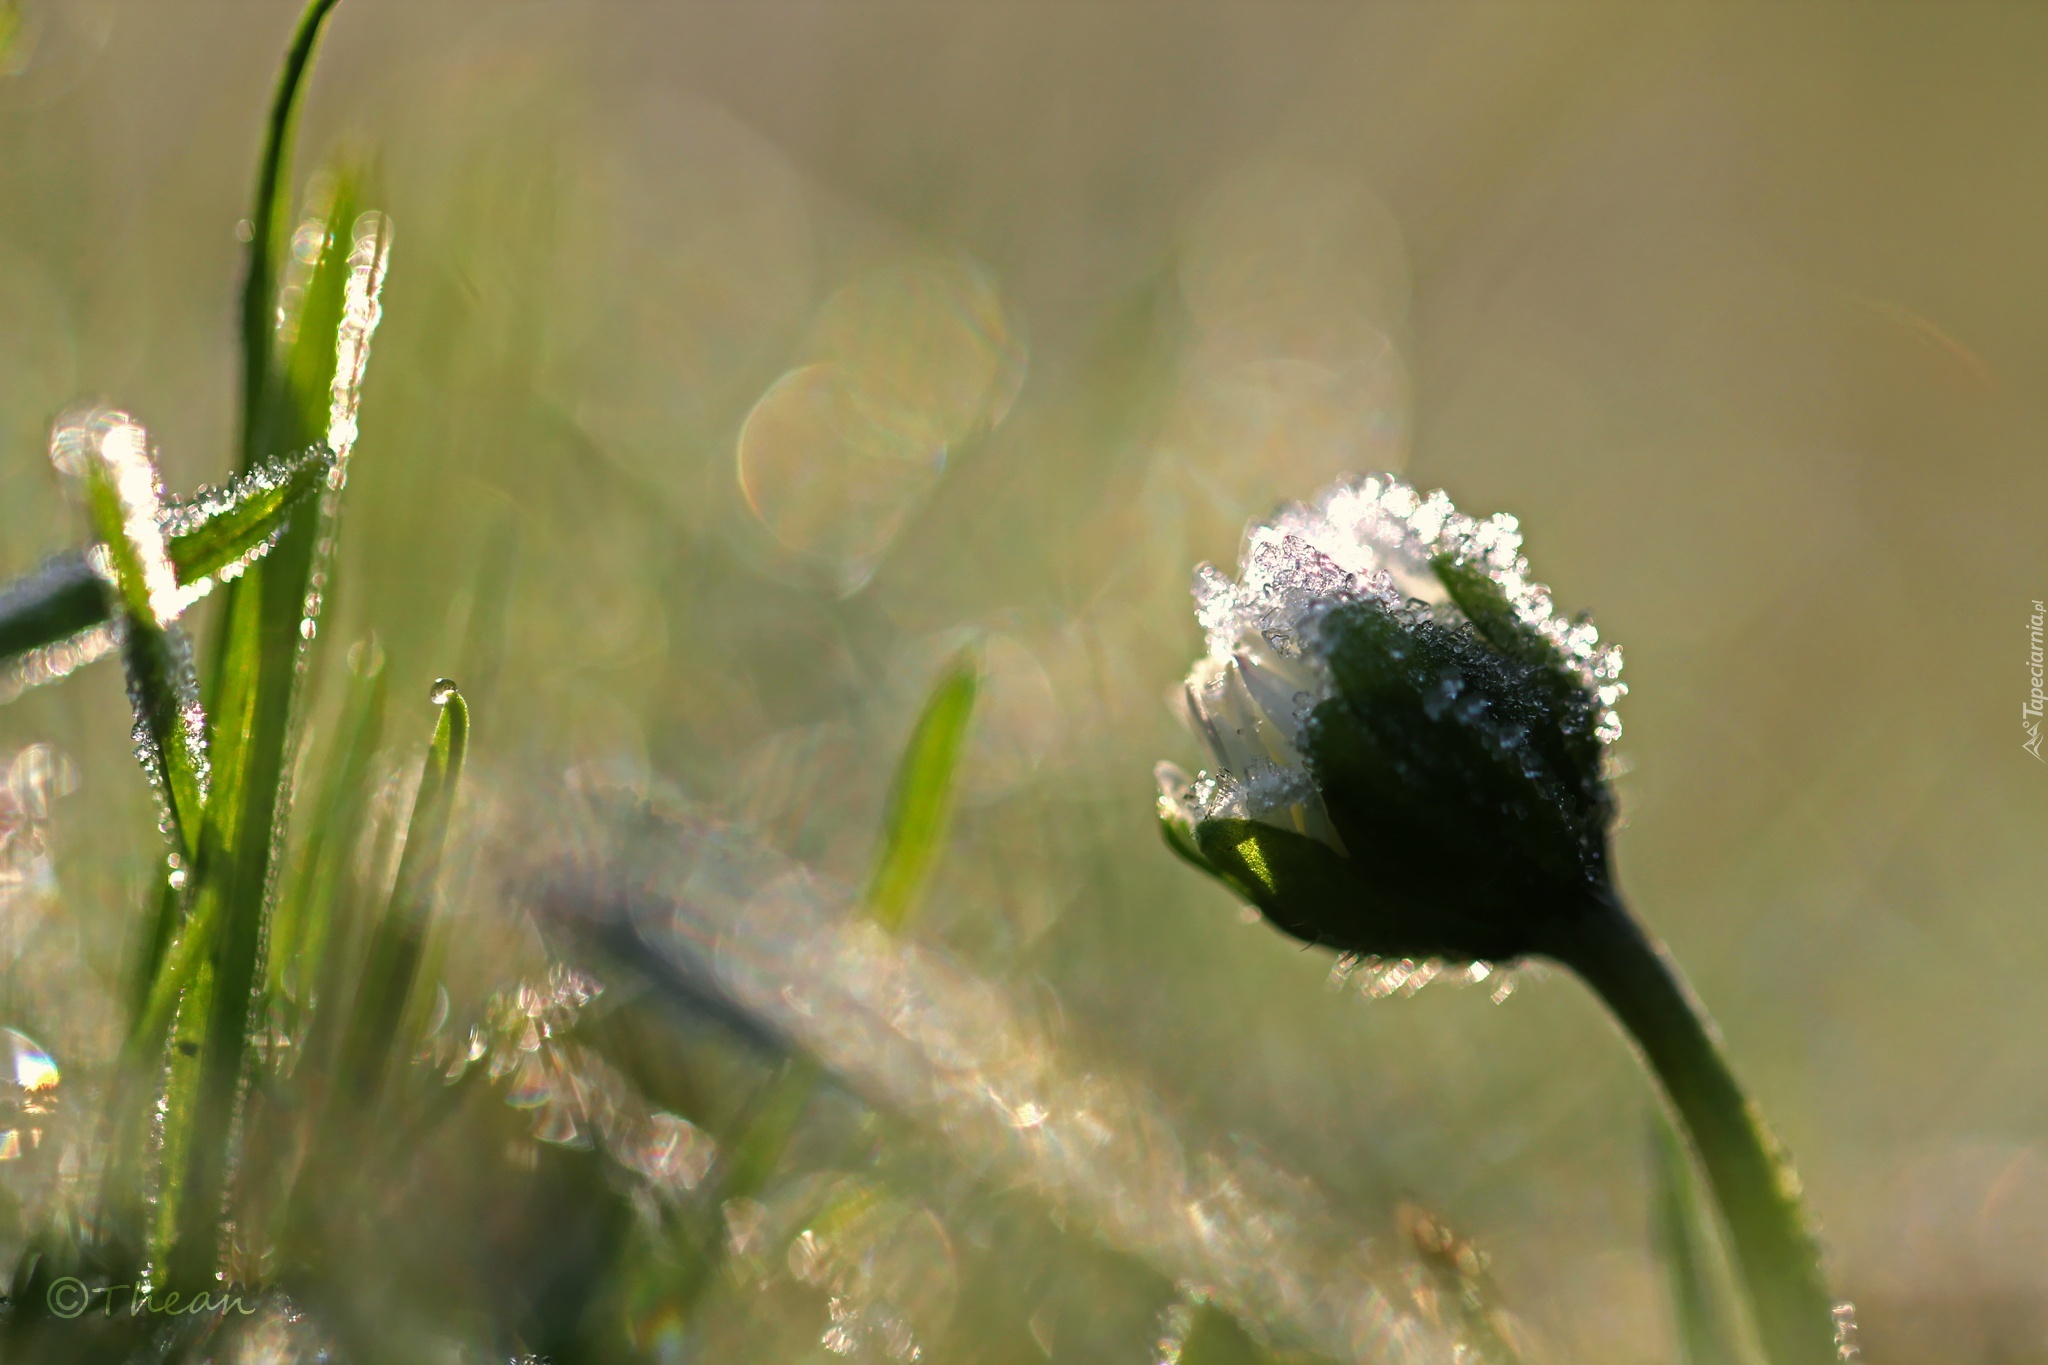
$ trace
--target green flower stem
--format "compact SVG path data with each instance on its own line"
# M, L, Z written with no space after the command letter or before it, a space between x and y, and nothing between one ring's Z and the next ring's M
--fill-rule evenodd
M1833 1302L1820 1273L1819 1250L1801 1204L1799 1182L1784 1151L1731 1071L1711 1021L1670 957L1612 895L1600 897L1585 915L1565 917L1551 927L1542 951L1574 970L1607 1004L1636 1041L1691 1136L1727 1224L1737 1267L1750 1301L1759 1338L1772 1365L1834 1365L1838 1360Z

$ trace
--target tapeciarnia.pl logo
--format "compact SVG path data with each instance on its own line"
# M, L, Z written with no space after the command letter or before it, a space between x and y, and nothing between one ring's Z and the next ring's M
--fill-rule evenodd
M2030 676L2030 693L2023 706L2022 719L2026 737L2022 747L2038 761L2045 762L2041 750L2041 728L2044 711L2044 654L2043 643L2044 619L2048 619L2048 608L2042 600L2035 600L2029 626L2030 647L2028 661Z

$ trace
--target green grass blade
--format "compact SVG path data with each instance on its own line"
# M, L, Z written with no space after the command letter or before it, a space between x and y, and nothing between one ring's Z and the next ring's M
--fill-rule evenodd
M366 957L340 1076L340 1094L351 1103L366 1103L376 1095L393 1055L410 1050L405 1023L430 928L433 898L467 747L469 707L451 681L436 682L431 699L442 709L420 780L390 902L373 935Z
M312 499L324 486L335 462L327 448L316 444L293 455L275 457L232 480L227 487L170 505L165 511L164 522L169 555L180 584L188 586L259 558L282 532L293 513Z
M153 1275L160 1281L172 1271L180 1228L190 1217L188 1194L191 1184L192 1157L206 1033L214 1010L214 975L209 965L201 962L178 1002L167 1053L161 1051L150 1061L165 1068L168 1077L161 1113L161 1140L154 1157L158 1168L156 1205L149 1225L148 1252Z
M181 631L128 617L123 624L122 652L134 709L136 750L159 798L176 865L169 876L173 886L184 886L196 856L192 838L202 825L207 776L205 718L199 702L189 643Z
M980 682L979 646L969 645L951 659L931 691L898 764L888 801L882 832L865 897L866 910L883 928L900 930L914 912L942 852L950 820L954 776L970 726Z
M295 518L267 557L229 585L214 673L216 792L201 849L203 888L192 928L204 932L198 946L215 965L214 1001L198 1086L184 1225L171 1263L174 1282L207 1283L217 1261L220 1205L255 1007L259 1003L266 924L279 851L290 808L289 778L300 680L309 643L316 635L322 588L354 426L354 401L378 308L387 239L380 218L354 219L353 197L345 184L334 198L328 224L355 226L346 232L315 224L323 245L304 285L304 304L292 346L281 358L279 441L292 448L324 440L336 459L316 516Z
M1718 1238L1694 1177L1691 1155L1673 1124L1661 1114L1653 1117L1650 1138L1653 1177L1652 1228L1656 1253L1663 1266L1671 1299L1680 1365L1748 1365L1752 1357L1743 1349L1736 1323L1740 1320Z
M274 344L273 321L279 270L286 254L290 165L297 112L318 37L337 0L311 0L301 15L281 69L268 120L250 214L249 254L242 303L243 395L241 470L253 470L261 459L262 439L275 398L272 363ZM267 448L288 448L293 442Z
M899 931L913 914L944 848L958 764L970 727L980 685L981 665L979 646L971 644L953 655L930 690L897 765L864 903L868 914L889 931ZM712 1177L720 1201L751 1197L763 1189L779 1168L824 1074L815 1060L797 1055L769 1079ZM683 1297L687 1301L703 1291L709 1270L723 1260L722 1243L714 1240L704 1248L704 1258Z

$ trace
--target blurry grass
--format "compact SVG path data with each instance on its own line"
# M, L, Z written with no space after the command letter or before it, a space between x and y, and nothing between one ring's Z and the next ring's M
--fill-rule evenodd
M351 1027L336 1080L337 1115L327 1126L337 1128L341 1114L374 1102L391 1065L406 1060L423 1019L415 1018L418 986L427 954L433 898L468 742L468 706L451 681L436 682L432 700L441 710L418 787L389 904L373 928Z
M165 515L174 535L162 573L185 581L239 567L223 590L202 712L185 647L150 558L166 548L137 540L131 517L157 518L128 485L156 478L145 453L101 456L95 447L79 462L88 517L111 568L106 610L119 612L123 657L137 714L138 752L162 796L171 852L137 946L141 966L95 1247L70 1252L191 1295L217 1285L240 1212L228 1182L233 1171L260 1188L275 1177L239 1161L253 1034L270 1024L272 995L263 961L290 813L291 758L300 738L307 653L316 637L363 356L374 321L386 243L381 217L358 214L354 175L331 172L314 211L293 234L286 212L292 132L305 74L331 0L315 0L299 22L278 87L257 183L243 314L243 418L237 480L224 495ZM451 686L435 692L442 711L388 912L377 922L342 1060L348 1076L333 1103L350 1111L375 1106L391 1054L409 1056L418 1021L413 991L467 732L467 710ZM359 822L368 758L382 714L382 674L372 665L322 816L348 828ZM294 964L315 971L334 927L332 885L294 899L285 937ZM306 851L313 879L337 869L317 837ZM17 1276L17 1290L48 1275L34 1259ZM16 646L52 643L18 628ZM103 432L88 424L79 437L90 446ZM45 630L53 613L22 613ZM350 997L338 992L324 1003L344 1009ZM139 443L139 427L111 430ZM277 461L274 450L309 452Z
M823 666L800 669L787 668L782 645L767 631L753 623L762 618L777 618L809 650L819 640L841 635L853 642L858 667L874 670L874 661L898 634L922 626L965 602L973 607L978 593L1000 599L1014 584L1014 578L994 591L968 583L948 583L934 574L934 586L905 591L881 613L863 604L818 606L799 596L781 599L775 586L749 582L747 591L735 591L735 573L716 547L706 548L695 540L709 540L719 505L711 476L727 473L717 458L706 458L712 473L689 489L696 502L680 514L655 512L655 496L621 469L621 460L579 428L572 415L554 407L542 412L524 388L517 368L533 365L548 340L540 309L511 309L516 327L495 327L513 290L486 270L476 270L479 260L488 266L523 248L543 264L551 252L574 252L588 247L565 228L557 237L547 237L545 207L526 185L514 184L471 193L471 206L504 213L504 241L457 244L467 255L448 248L454 267L421 274L407 285L419 289L406 297L406 308L416 320L416 353L403 376L392 371L387 379L394 397L427 397L410 405L407 430L390 433L388 450L415 455L409 460L393 460L386 473L372 473L383 482L382 497L375 505L375 522L359 528L366 547L376 554L359 562L361 575L384 575L380 591L363 592L359 602L385 602L407 592L410 612L398 612L385 622L397 640L392 655L411 665L418 665L454 620L467 623L467 637L455 671L465 682L465 692L479 703L479 730L497 725L509 751L518 746L539 770L564 757L578 757L578 749L590 749L590 742L571 735L571 716L582 723L582 713L571 710L571 689L561 678L598 679L589 692L611 691L624 697L623 709L648 696L675 699L650 708L644 747L662 772L677 772L695 779L699 790L715 790L728 777L740 747L772 724L786 724L788 718L830 712L852 688L844 672ZM357 857L363 845L382 842L390 848L402 834L379 819L379 781L389 762L388 753L379 753L381 720L364 731L356 731L360 717L356 704L367 704L367 693L348 703L348 713L334 725L334 743L305 768L321 797L303 810L308 817L298 831L304 845L289 866L272 866L272 880L282 888L270 926L270 957L264 971L266 1004L257 1019L275 1019L282 1016L274 1002L284 990L294 990L299 1015L285 1015L292 1023L275 1030L294 1039L302 1028L332 1023L332 1011L315 1016L311 1008L316 999L343 999L362 952L362 938L387 887L378 877L389 872L389 857ZM1130 1032L1155 1004L1150 993L1128 989L1128 981L1117 979L1141 963L1145 972L1185 970L1198 955L1193 949L1167 953L1164 964L1150 937L1157 934L1157 924L1138 922L1135 914L1124 928L1134 941L1107 941L1119 932L1118 910L1157 896L1147 878L1106 865L1102 868L1078 868L1070 879L1087 884L1109 910L1103 915L1072 915L1054 944L1039 950L1035 958L1022 958L1022 973L1050 970L1044 964L1059 957L1062 974L1056 977L1063 989L1080 982L1071 995L1079 1013L1093 1008L1115 1019L1118 1009L1130 1010ZM1029 860L1040 860L1054 842L1084 850L1081 857L1098 853L1106 860L1111 851L1128 859L1129 843L1104 851L1112 841L1094 833L1094 827L1111 824L1120 808L1107 801L1073 800L1070 789L1080 785L1062 776L1063 800L1050 814L1027 801L968 811L953 824L966 850L990 868L961 868L961 857L954 857L952 871L958 876L977 871L991 881L1004 875L1004 867L1014 874ZM1078 466L1073 459L1062 465L1050 459L1032 467L1031 475L1045 484L1036 493L1015 499L1023 508L983 496L972 469L961 469L955 479L974 493L961 493L948 513L983 519L984 526L999 526L1014 516L1034 516L1063 525L1084 520L1076 509L1092 503L1097 484L1108 483L1116 488L1116 504L1135 502L1143 460L1090 460ZM1063 601L1078 604L1089 598L1097 580L1111 572L1107 562L1119 552L1121 523L1110 517L1110 534L1086 534L1103 530L1101 525L1029 541L1021 550L1027 556L1049 539L1057 548L1026 569L1009 568L1007 572L1023 577L1047 568L1047 575L1067 575ZM974 1274L987 1277L987 1298L974 1302L991 1302L1001 1295L1016 1295L1022 1304L1021 1312L1000 1318L1004 1331L989 1325L984 1340L966 1340L960 1344L996 1357L1011 1347L1018 1349L1018 1359L1043 1359L1026 1322L1039 1304L1033 1295L1047 1286L1017 1271L1022 1283L995 1283L1011 1276L999 1253L987 1261L976 1261ZM1090 375L1101 375L1091 392L1100 409L1085 420L1085 431L1068 434L1076 442L1106 431L1136 448L1144 448L1143 408L1129 399L1139 380L1090 365ZM624 615L611 609L616 602L643 602L657 591L683 604L669 604L654 614L656 624L674 632L672 655L664 660L659 644L629 655L574 649L584 635L626 640L632 633L610 628L610 622ZM501 529L481 534L449 513L444 493L468 494L477 479L488 479L515 489L514 505L527 510L545 510L555 521L533 512L506 515ZM441 587L456 576L443 570L450 565L461 565L461 576L470 577L469 565L482 558L474 550L480 539L498 546L518 546L514 552L499 547L473 573L473 608L467 612L443 611L439 593L419 593L411 579ZM1380 1174L1373 1164L1360 1159L1360 1151L1371 1143L1333 1140L1326 1147L1338 1154L1328 1159L1332 1167L1357 1182L1343 1197L1370 1202L1368 1192ZM1069 1300L1079 1300L1092 1290L1104 1305L1119 1301L1124 1290L1137 1300L1172 1290L1144 1278L1140 1270L1127 1268L1129 1281L1105 1270L1086 1288L1069 1293ZM1338 1127L1330 1120L1353 1112L1330 1100L1319 1078L1314 1086L1296 1080L1293 1110L1302 1125ZM1124 761L1124 749L1134 742L1125 737L1123 746L1099 745L1082 761L1095 764L1086 775L1107 791L1113 788L1124 807L1144 799L1129 793L1128 774L1106 776L1113 761ZM493 660L506 658L506 641L514 642L513 688L508 688L508 712L493 711L485 691L485 672L471 663L471 655ZM1168 348L1131 341L1125 328L1104 345L1104 357L1129 367L1134 357L1164 369ZM1101 1249L1086 1245L1084 1237L1053 1241L1063 1273L1087 1279L1100 1263L1091 1260ZM1381 1052L1401 1052L1406 1029L1428 1027L1407 1021L1376 1019L1359 1027ZM290 1087L280 1087L274 1104L268 1095L268 1071L260 1067L252 1093L252 1107L281 1115L275 1124L291 1127ZM1217 1052L1199 1042L1185 1042L1176 1036L1164 1049L1166 1065L1185 1057L1187 1070L1212 1070ZM939 924L951 944L970 940L980 928L952 909L952 897L941 894L932 898L932 918L954 915L954 923ZM311 960L325 954L319 978L333 984L288 983L290 952L303 952ZM1369 1105L1395 1110L1416 1095L1399 1091L1399 1076L1385 1085L1396 1088L1394 1095L1382 1095L1362 1073L1357 1082ZM298 1053L301 1085L311 1086L326 1069L314 1045L306 1044ZM473 476L461 461L469 448L486 451L495 461L499 452L517 452L498 470L480 466ZM1244 1086L1248 1106L1268 1102L1268 1097L1288 1084L1285 1062L1275 1067L1282 1072L1270 1085ZM1105 713L1071 717L1068 722L1090 733L1112 729L1112 720L1125 723L1129 716L1109 716ZM1017 1261L1026 1261L1040 1227L1025 1233L1015 1229L1012 1241L996 1235L992 1244L1016 1248ZM1174 307L1174 281L1167 276L1148 289L1154 308L1169 314ZM1145 674L1125 689L1154 712L1157 679ZM506 1287L505 1313L512 1317L523 1311L511 1286L525 1282L506 1270L491 1282ZM539 290L537 262L529 261L504 271L504 275ZM1453 1063L1426 1048L1414 1048L1418 1068L1441 1068L1448 1077ZM1427 1109L1424 1128L1457 1127L1458 1119L1427 1105L1408 1105L1413 1109ZM630 561L637 579L625 583L613 583L626 572L601 558L615 544L623 547L617 563ZM390 728L404 734L390 746L394 754L417 745L407 724L394 724ZM547 1151L542 1161L550 1172L584 1157ZM1217 1025L1251 1033L1257 1048L1271 1048L1272 1040L1258 1029L1244 1029L1239 1020ZM252 1180L258 1171L289 1171L296 1157L271 1167L252 1159L245 1172ZM166 889L161 899L171 912L164 919L167 931L177 926L176 904ZM1444 1089L1474 1096L1490 1087L1445 1082ZM1453 1173L1445 1178L1449 1188L1460 1189L1478 1176L1471 1173ZM1111 630L1158 630L1156 625L1117 619ZM208 1011L195 1008L195 1030L183 1037L196 1043ZM443 1287L437 1281L417 1290L418 1300L433 1300ZM743 701L728 705L718 688L748 692ZM370 1278L376 1268L356 1265L335 1271ZM1490 1109L1518 1109L1521 1101L1496 1097ZM713 1219L713 1226L696 1228L691 1236L719 1236L720 1229ZM661 548L671 535L689 542L674 552ZM1191 910L1175 901L1160 914L1190 915ZM507 371L495 378L478 376L496 361ZM1549 1101L1535 1119L1539 1127L1545 1115L1565 1101ZM878 784L888 767L884 760L871 765ZM920 1173L905 1178L904 1187L913 1187L930 1176ZM561 1177L562 1186L583 1191L577 1177ZM677 534L683 525L705 533L695 539ZM409 698L417 691L416 681L405 681L400 692ZM578 558L588 547L599 559L587 566ZM450 452L446 465L421 455L442 452ZM821 647L805 658L805 664L830 655ZM1129 1353L1103 1352L1104 1359L1136 1359ZM1087 988L1098 976L1104 979L1093 1000ZM544 1190L550 1175L536 1175L531 1184ZM445 1293L450 1304L472 1304L454 1293ZM1238 939L1229 939L1229 954L1242 954ZM1018 1214L1018 1224L1030 1224L1037 1213ZM495 221L481 212L468 226ZM138 843L147 843L147 829L137 824ZM1110 668L1129 657L1116 652L1110 656ZM1013 940L989 933L989 941L1008 944ZM502 1136L499 1131L479 1124L477 1131ZM1230 513L1232 519L1258 508L1244 508ZM630 1277L628 1269L617 1269L622 1284ZM368 878L378 884L349 884L357 878ZM316 953L313 946L324 939L329 947ZM391 1337L403 1336L402 1326L392 1326ZM658 1252L647 1250L648 1261L660 1261ZM358 773L347 767L356 760L363 764ZM458 1195L450 1194L448 1207L457 1207ZM459 235L464 223L456 223L450 237ZM1453 1105L1449 1098L1437 1097L1431 1102ZM475 1175L478 1182L497 1178L492 1175ZM1189 936L1199 938L1205 929L1192 929ZM157 954L136 954L148 963ZM1150 1344L1139 1339L1130 1352ZM73 878L84 878L87 872L67 872ZM1179 650L1183 642L1171 638L1171 647ZM595 1191L591 1199L605 1199L604 1191ZM1198 1338L1191 1338L1187 1348L1194 1352ZM1270 984L1267 979L1253 977L1253 984ZM698 1092L710 1086L706 1081L697 1081ZM1149 1322L1149 1308L1136 1317ZM1222 548L1203 553L1227 553L1227 541ZM349 735L368 735L359 744ZM322 909L321 900L339 903ZM261 1137L253 1127L250 1143ZM924 571L929 565L913 565L914 571ZM692 649L682 650L683 641L692 642ZM678 1111L684 1111L683 1099L677 1099ZM963 1323L974 1316L963 1311ZM459 1158L445 1164L462 1166ZM608 739L615 731L599 731ZM1153 376L1153 390L1162 386ZM337 1251L333 1261L345 1261ZM531 223L517 216L524 211ZM966 1353L953 1351L952 1360ZM1500 1027L1490 1018L1487 1027ZM1137 830L1137 816L1129 824ZM1165 1000L1167 1012L1175 1007ZM1324 1017L1312 1019L1320 1026ZM688 440L699 440L693 431ZM1176 617L1176 626L1187 624ZM646 1268L633 1262L634 1270Z
M883 824L865 898L866 912L891 933L903 929L918 906L946 841L951 812L955 774L973 714L981 669L977 645L968 645L947 664L926 701L902 753L888 797Z
M194 776L172 772L172 829L193 831L157 892L144 934L109 1207L97 1244L26 1265L16 1288L30 1300L56 1267L147 1267L151 1282L195 1292L224 1275L258 1290L281 1280L331 1303L325 1328L369 1351L405 1335L376 1312L378 1220L425 1144L468 1142L511 1121L476 1067L476 1043L460 1041L448 1087L416 1065L436 969L433 900L468 742L468 706L449 683L435 687L440 719L402 831L399 806L371 799L387 684L375 645L361 646L312 818L290 849L291 783L305 741L302 712L345 466L345 448L301 462L190 550L193 564L213 563L259 528L269 549L223 592L206 696L212 788L201 800ZM582 1193L588 1242L542 1301L496 1325L492 1336L572 1357L615 1353L623 1324L607 1305L635 1294L715 1342L731 1288L760 1270L732 1264L737 1211L773 1199L797 1216L765 1250L771 1264L809 1244L888 1236L952 1157L898 1122L857 1104L817 1060L790 1049L756 1068L719 1132L720 1152L690 1213L656 1221L675 1241L623 1234L625 1207L590 1188L596 1170L574 1154L534 1157ZM336 367L365 263L382 259L382 220L357 213L358 175L339 168L318 179L285 269L282 207L296 89L326 7L315 5L294 41L259 181L245 322L244 470L269 449L341 444L330 405L356 379ZM1181 1291L1136 1257L1102 1249L1088 1256L1078 1233L1044 1228L1041 1214L998 1219L1008 1234L980 1254L979 1291L1006 1306L960 1315L962 1333L1001 1324L1008 1343L985 1353L1004 1359L1048 1335L1139 1348ZM883 932L904 931L940 869L984 675L980 646L970 644L941 665L901 751L873 844L862 907ZM1009 1303L1008 1258L1034 1243L1042 1257L1037 1284L1080 1315L1055 1327ZM1203 1307L1190 1342L1197 1358L1266 1360L1270 1353L1218 1309ZM514 535L502 528L469 603L487 625L501 618ZM143 660L130 662L146 719L182 715ZM510 1082L520 1091L551 1045L519 1041ZM186 1323L173 1354L211 1349L210 1324ZM524 1179L490 1162L479 1192ZM395 853L397 866L382 912L374 879ZM62 1325L45 1321L41 1345L60 1350ZM868 1160L868 1175L819 1180ZM521 1231L546 1237L544 1216Z
M1651 1118L1649 1144L1652 1167L1652 1242L1668 1282L1679 1365L1750 1365L1757 1357L1742 1335L1742 1314L1711 1208L1704 1202L1686 1141L1668 1117L1660 1113Z

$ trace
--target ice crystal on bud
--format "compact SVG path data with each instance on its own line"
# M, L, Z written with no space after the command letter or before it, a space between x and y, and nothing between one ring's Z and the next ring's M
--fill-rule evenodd
M1625 691L1620 648L1601 644L1592 623L1557 616L1547 587L1531 577L1516 517L1502 513L1480 521L1460 513L1441 489L1424 496L1395 476L1380 473L1338 483L1309 505L1293 504L1247 532L1236 581L1207 562L1197 567L1193 591L1197 617L1207 637L1208 654L1187 681L1188 718L1220 768L1233 771L1257 750L1238 741L1267 742L1265 757L1278 764L1299 766L1299 718L1329 692L1328 664L1315 637L1318 621L1339 603L1372 600L1394 611L1406 606L1455 622L1460 616L1435 565L1440 561L1480 570L1499 590L1518 623L1553 647L1579 684L1597 693L1596 732L1604 745L1619 738L1621 726L1613 708Z

